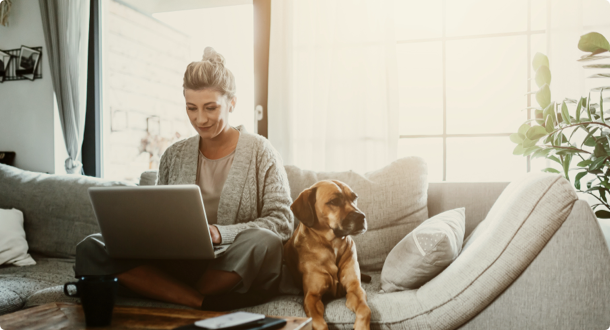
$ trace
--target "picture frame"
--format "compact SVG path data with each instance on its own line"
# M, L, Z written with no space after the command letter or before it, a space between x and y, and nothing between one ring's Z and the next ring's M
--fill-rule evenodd
M9 54L5 52L0 50L0 83L4 82L5 79L8 73L8 69L10 64L13 57Z
M35 74L41 55L41 51L36 50L25 46L21 46L20 52L17 64L16 74L27 78L31 80L35 80Z

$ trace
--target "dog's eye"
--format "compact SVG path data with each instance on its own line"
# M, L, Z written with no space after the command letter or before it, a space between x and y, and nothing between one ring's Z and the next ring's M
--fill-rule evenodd
M334 199L328 202L328 204L333 205L335 206L339 204L340 200L337 198Z

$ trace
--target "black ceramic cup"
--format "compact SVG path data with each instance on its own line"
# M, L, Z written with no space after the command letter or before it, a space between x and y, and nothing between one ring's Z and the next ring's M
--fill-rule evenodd
M87 326L107 326L111 324L113 308L114 308L116 293L118 285L118 281L116 277L102 276L81 276L78 282L71 282L64 285L64 294L71 297L79 297L84 311L86 323ZM76 287L76 293L72 294L67 290L70 285Z

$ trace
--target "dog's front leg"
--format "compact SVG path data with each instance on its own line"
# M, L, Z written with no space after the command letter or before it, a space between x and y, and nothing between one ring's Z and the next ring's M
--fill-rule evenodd
M321 298L328 289L328 286L326 277L321 275L306 275L303 277L304 301L304 309L307 316L312 318L313 328L315 330L328 330L328 326L324 319L324 305Z
M355 265L342 270L340 277L340 281L346 292L346 306L356 314L356 320L354 324L354 330L370 330L370 324L371 312L366 300L366 293L362 287L360 281L360 275L357 269L358 265Z

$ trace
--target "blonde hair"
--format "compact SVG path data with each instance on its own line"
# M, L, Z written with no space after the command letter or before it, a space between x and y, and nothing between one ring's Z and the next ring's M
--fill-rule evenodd
M230 99L234 98L236 91L235 78L230 70L226 68L224 64L225 60L223 56L211 47L206 47L201 61L191 62L186 69L183 80L183 89L199 90L209 88L217 90Z

